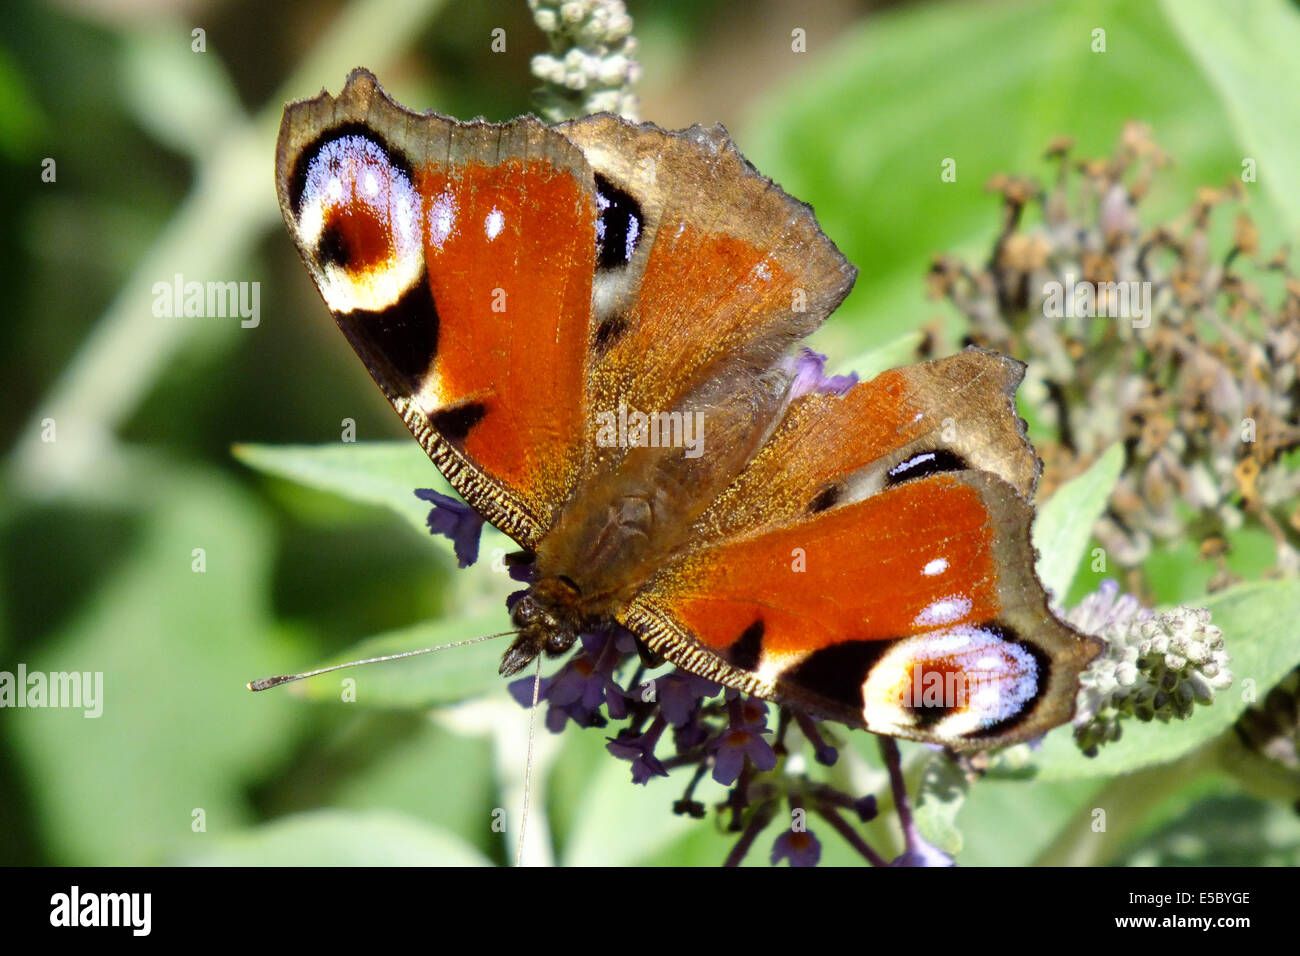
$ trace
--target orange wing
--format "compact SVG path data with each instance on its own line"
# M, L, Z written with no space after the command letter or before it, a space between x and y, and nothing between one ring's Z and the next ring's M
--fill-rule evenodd
M592 174L577 146L531 116L505 125L462 123L433 114L415 115L392 103L369 73L358 70L337 98L324 94L286 109L278 145L277 182L284 219L317 286L343 332L413 434L461 495L487 518L528 547L540 540L576 481L581 459L597 219Z
M996 745L1035 736L1070 718L1078 673L1097 652L1094 644L1055 619L1033 571L1028 495L1037 469L1009 402L1020 375L1018 364L990 353L969 351L955 357L887 373L843 396L815 395L799 400L748 469L701 519L697 531L702 543L656 574L619 618L677 665L767 698L792 701L806 709L875 731L970 748Z

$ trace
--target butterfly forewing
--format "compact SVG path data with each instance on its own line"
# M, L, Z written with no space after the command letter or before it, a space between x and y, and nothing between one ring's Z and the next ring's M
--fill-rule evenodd
M326 95L288 107L281 130L277 179L284 218L310 272L345 335L408 426L458 491L489 519L529 547L540 541L575 482L582 459L591 293L596 245L591 173L577 147L532 117L506 124L462 123L432 114L415 116L392 103L368 73L357 71L337 99Z

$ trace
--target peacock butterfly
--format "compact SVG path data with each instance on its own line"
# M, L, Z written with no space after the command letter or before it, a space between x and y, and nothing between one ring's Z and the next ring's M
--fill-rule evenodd
M334 319L408 428L466 503L516 541L535 563L536 577L511 612L515 636L500 669L510 675L537 657L566 653L580 634L617 622L673 664L727 686L871 731L972 750L1029 739L1071 718L1080 672L1099 650L1096 643L1055 618L1033 568L1030 501L1040 469L1012 401L1024 367L1011 358L978 349L884 373L867 382L822 376L820 356L795 349L845 298L857 273L819 228L813 213L747 164L720 126L672 132L602 114L552 126L528 116L502 125L408 112L388 97L370 73L357 69L337 98L326 94L286 107L277 148L276 186L286 226Z

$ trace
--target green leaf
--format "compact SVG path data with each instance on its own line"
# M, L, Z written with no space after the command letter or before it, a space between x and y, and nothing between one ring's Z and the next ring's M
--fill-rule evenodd
M333 493L356 502L390 508L405 518L422 533L427 535L428 502L419 499L412 493L415 488L431 488L445 494L455 493L415 441L364 443L341 443L313 446L238 445L233 448L234 456L249 467L319 490Z
M1092 536L1092 529L1103 511L1122 470L1124 449L1116 443L1084 472L1063 485L1039 508L1032 532L1034 546L1039 554L1037 572L1046 589L1059 601L1066 596Z
M448 494L455 494L415 442L404 441L313 446L238 446L234 452L241 461L261 471L366 504L390 508L406 518L422 537L433 541L444 554L450 555L450 541L429 535L426 520L430 505L413 494L414 487L431 487ZM444 652L322 675L293 685L294 692L313 700L336 701L343 699L343 680L351 680L357 705L384 708L421 708L503 690L497 667L508 640L461 646ZM509 578L501 556L517 547L491 526L485 526L478 563L458 574L459 610L440 619L368 638L338 656L303 670L441 645L505 631L511 627L503 602L507 595L521 586Z
M913 331L905 333L882 345L859 354L848 361L833 364L837 375L856 371L861 381L867 381L884 371L909 364L915 361L918 349L924 339L922 332Z
M88 719L79 708L56 708L5 713L5 733L24 770L25 785L53 863L81 865L158 865L189 844L193 811L203 809L211 832L238 827L254 817L246 784L286 758L303 709L282 698L254 699L242 685L250 673L271 673L286 666L289 648L269 614L270 552L267 517L240 485L209 470L182 472L150 456L139 471L122 477L147 509L137 516L137 530L97 589L78 605L78 611L26 660L28 671L102 672L102 715ZM202 571L196 570L195 548L203 548Z
M915 820L923 837L943 851L954 856L962 850L963 838L956 819L968 795L969 785L965 775L957 763L944 753L929 754L921 770L921 781L916 793Z
M671 779L653 778L644 785L632 784L630 762L607 755L585 782L582 797L573 810L574 826L569 840L563 848L562 862L564 866L615 866L636 865L686 835L702 822L672 813L671 804L680 794L679 784ZM586 747L603 747L603 740L589 733L580 743Z
M1073 743L1069 726L1056 729L1048 734L1034 762L1040 779L1065 779L1114 775L1174 760L1227 731L1250 703L1248 692L1259 700L1300 662L1300 580L1279 580L1246 584L1196 602L1211 610L1212 622L1222 630L1235 680L1232 686L1216 694L1213 705L1199 706L1191 718L1167 723L1124 721L1122 739L1102 747L1096 758L1084 758Z
M1187 808L1183 814L1146 836L1119 859L1105 862L1120 866L1247 867L1300 867L1300 818L1289 805L1280 802L1268 803L1254 800L1232 792L1225 781L1220 793L1203 798Z
M1195 57L1224 107L1243 154L1233 173L1239 176L1243 173L1242 159L1255 159L1257 181L1286 214L1291 229L1300 226L1300 182L1295 175L1296 157L1300 152L1300 127L1297 123L1296 91L1300 89L1300 64L1294 52L1300 48L1300 15L1293 4L1277 0L1258 0L1238 4L1162 0L1161 10L1189 52Z
M1104 780L1050 782L1042 779L1031 783L985 777L973 786L960 814L964 846L958 864L964 866L1029 866L1077 819L1084 808L1095 804L1096 794L1106 785Z
M215 846L186 853L181 862L199 866L486 866L492 864L481 853L455 835L398 813L371 811L322 810L295 815L248 831L217 839ZM210 834L194 834L193 842L200 845L214 837Z
M370 712L361 719L351 719L340 724L340 733L320 748L312 763L298 766L315 784L332 782L330 803L334 808L357 811L385 810L403 813L437 828L457 834L486 854L494 852L505 837L489 827L490 809L505 805L497 798L497 778L489 736L455 731L423 714L416 717ZM527 711L517 707L512 714L521 734L527 718ZM385 728L403 727L406 731L385 736ZM455 780L455 786L437 786L436 781Z
M431 535L426 524L431 504L415 496L414 489L427 488L455 497L457 495L415 441L342 443L314 446L237 445L233 450L235 457L245 464L262 472L363 504L388 508L396 512L443 554L452 555L451 542L444 537ZM498 558L519 548L510 539L491 525L485 525L481 539L480 558L474 572L481 575L488 568L504 573Z

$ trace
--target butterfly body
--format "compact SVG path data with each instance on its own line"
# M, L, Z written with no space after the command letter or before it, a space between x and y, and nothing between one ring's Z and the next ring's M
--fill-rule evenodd
M1023 366L980 349L883 374L868 382L826 377L814 355L794 349L848 294L856 272L821 232L811 212L749 166L720 127L672 133L602 114L551 128L530 117L499 125L408 112L388 99L370 74L356 70L338 98L325 94L287 108L277 152L277 186L287 227L341 330L435 465L470 506L514 539L533 561L534 580L511 612L518 634L501 665L510 674L540 654L563 654L583 632L619 624L676 665L735 688L871 730L971 749L1026 739L1070 718L1078 675L1098 647L1054 618L1033 570L1029 503L1039 468L1012 404Z
M789 377L767 371L759 376L737 368L716 380L706 394L696 395L669 414L689 416L726 444L710 439L709 453L693 457L677 447L638 447L578 485L556 524L537 544L536 570L542 577L513 609L512 620L522 631L502 666L502 673L514 673L544 648L571 647L574 635L610 628L660 567L673 562L695 539L694 525L701 513L745 467L773 424L789 386ZM569 635L563 642L552 638L547 630ZM547 622L544 627L531 626L535 616Z

